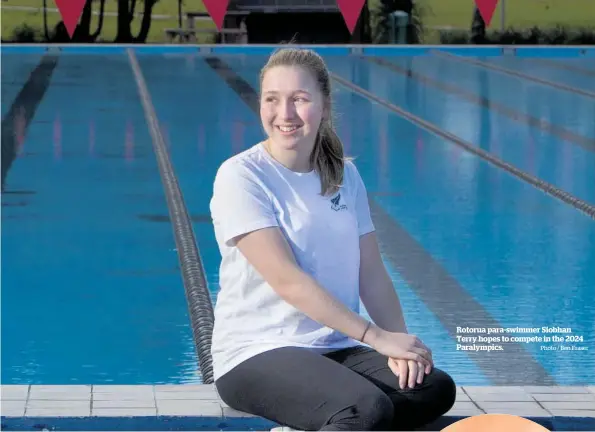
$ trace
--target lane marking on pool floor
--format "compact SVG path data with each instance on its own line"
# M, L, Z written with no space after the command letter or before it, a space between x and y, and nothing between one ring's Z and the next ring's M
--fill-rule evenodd
M539 58L533 58L532 61L536 63L540 63L551 68L555 68L583 75L591 78L595 78L595 70L586 69L574 64L570 64L560 61L556 61L551 59Z
M134 73L157 160L174 234L189 310L193 334L199 359L200 373L205 384L210 384L213 380L212 360L210 350L214 319L213 309L203 266L191 221L167 148L151 98L143 75L133 49L128 49L129 60Z
M463 321L474 327L500 327L496 319L492 317L480 303L476 301L442 265L371 197L369 201L373 219L379 233L378 238L382 252L394 269L398 269L411 288L446 328L450 335L456 340L456 327ZM484 375L497 385L525 385L529 383L537 385L556 385L555 381L537 360L532 357L521 343L508 343L505 351L464 351L478 365ZM240 76L224 61L220 58L212 56L204 59L207 63L253 112L258 117L258 94L249 83Z
M595 98L595 93L585 90L580 89L564 84L540 78L521 72L493 64L450 53L442 52L434 50L430 50L429 53L439 57L443 57L455 61L470 64L499 72L508 75L534 82L547 86L584 96L591 98Z
M331 77L340 84L354 92L394 112L418 126L432 133L457 145L469 152L500 168L540 190L577 209L591 218L595 220L595 206L532 175L523 171L488 152L442 129L434 124L419 117L389 102L366 90L339 76L334 73L330 73Z
M490 329L504 327L474 298L442 264L438 261L401 225L378 203L370 199L370 209L377 231L377 236L382 254L429 310L438 318L455 344L468 346L473 345L502 346L503 350L485 351L464 351L480 368L481 372L495 385L513 386L534 384L539 385L556 385L555 379L548 373L540 362L533 357L519 341L503 343L496 339L501 338L501 334L474 333L467 334L457 331L457 327L468 327ZM458 341L458 337L469 338ZM489 337L495 338L488 342Z
M595 152L595 140L575 133L564 128L533 116L516 110L462 88L449 84L402 66L393 62L382 58L361 56L361 60L379 65L389 70L414 79L423 84L439 89L446 93L455 95L495 112L499 113L514 121L521 122L527 125L537 128L561 139L562 140L574 143L589 151Z
M51 80L59 60L59 55L49 54L45 54L41 59L39 63L31 72L27 80L15 98L8 112L1 121L1 186L3 193L6 183L8 173L17 156L21 150L20 146L24 144L30 124L34 116L41 101L44 97L50 85Z

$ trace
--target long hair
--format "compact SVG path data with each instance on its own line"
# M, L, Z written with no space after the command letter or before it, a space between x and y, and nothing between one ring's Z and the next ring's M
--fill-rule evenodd
M322 121L317 134L310 161L321 178L321 195L333 195L343 183L344 167L345 159L343 145L332 124L332 104L330 75L325 63L321 56L312 50L295 48L282 48L273 53L261 71L260 76L260 84L261 88L265 74L271 68L279 66L299 66L309 71L315 77L329 113Z

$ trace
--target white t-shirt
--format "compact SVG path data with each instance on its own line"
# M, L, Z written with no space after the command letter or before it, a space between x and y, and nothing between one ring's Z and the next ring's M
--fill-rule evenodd
M317 172L296 173L283 166L268 153L260 143L228 159L219 167L214 184L214 192L210 205L216 238L222 257L220 269L220 288L215 307L215 319L212 346L213 367L215 380L248 358L271 349L288 346L301 347L324 352L361 344L330 328L321 325L282 299L248 262L232 240L239 235L268 227L280 227L290 245L301 268L313 277L326 289L352 310L359 313L359 266L360 262L359 237L374 230L364 184L354 164L348 160L345 164L344 181L340 190L331 197L322 197L320 179Z

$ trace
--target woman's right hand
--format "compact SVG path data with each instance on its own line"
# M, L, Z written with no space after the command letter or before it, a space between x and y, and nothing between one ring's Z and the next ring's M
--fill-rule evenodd
M426 374L428 374L433 366L432 352L420 339L413 335L407 333L389 332L376 327L370 331L370 345L380 353L390 358L415 361L424 365Z

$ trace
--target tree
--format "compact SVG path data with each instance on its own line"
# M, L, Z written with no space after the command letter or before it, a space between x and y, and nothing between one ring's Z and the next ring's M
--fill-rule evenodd
M471 39L472 43L477 44L484 43L486 39L486 26L485 21L482 16L477 6L474 9L471 32Z
M143 10L140 29L137 36L132 36L131 25L134 19L137 0L118 0L118 11L116 43L145 43L150 32L152 12L154 6L158 0L143 0L144 5Z
M100 35L103 27L105 7L105 0L100 0L100 8L98 25L94 33L91 35L91 20L93 13L93 4L94 0L87 0L84 7L79 24L76 29L73 38L77 41L90 43L95 42Z
M48 41L50 40L50 36L48 27L47 18L47 0L43 0L42 2L43 12L44 34L45 40Z
M78 24L71 39L69 36L62 20L54 28L54 32L50 36L47 24L47 0L43 0L44 26L45 39L54 42L68 42L91 43L95 42L100 35L103 27L105 7L105 0L91 0L87 0L84 7ZM98 1L100 2L99 19L95 32L91 33L91 21L93 13L93 4Z

